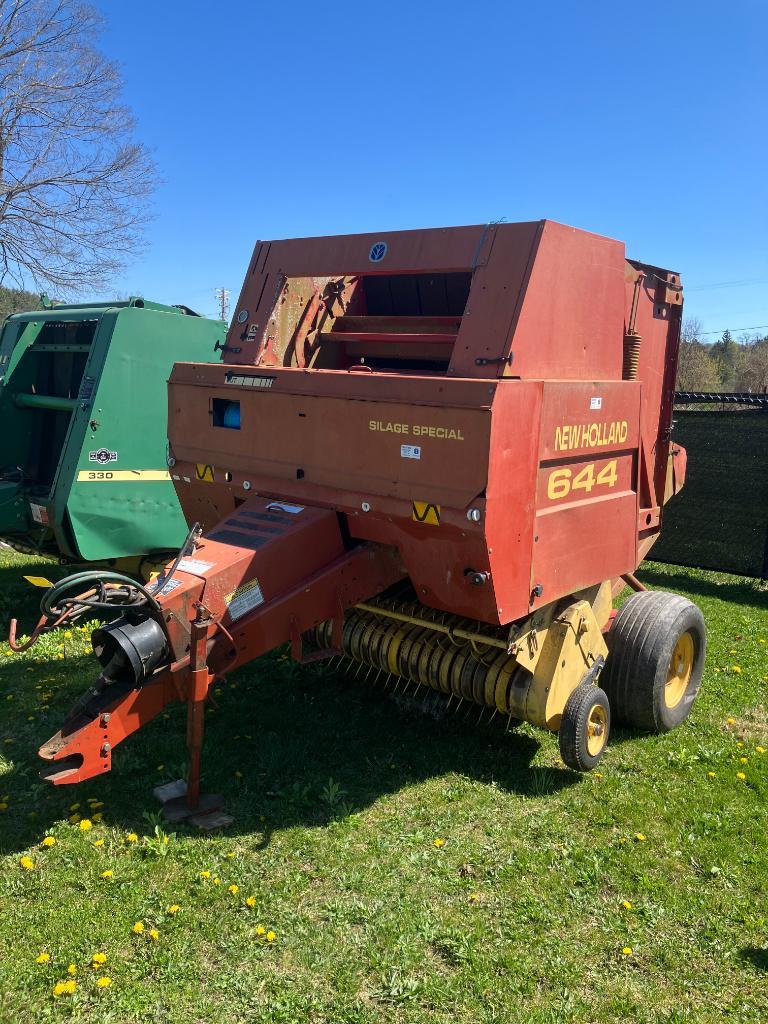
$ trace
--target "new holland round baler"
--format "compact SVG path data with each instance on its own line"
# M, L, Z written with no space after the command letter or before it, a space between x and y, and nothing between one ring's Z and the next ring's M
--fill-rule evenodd
M283 643L302 661L341 655L381 672L559 733L562 758L574 770L592 769L604 752L612 719L649 730L667 731L687 717L700 684L705 646L704 624L696 605L676 595L645 591L632 575L660 532L663 505L684 480L685 452L669 440L683 291L678 274L626 258L621 242L546 221L257 243L220 364L176 363L169 384L169 467L190 531L186 545L153 586L142 589L121 580L74 580L48 595L41 627L107 607L120 616L93 634L99 677L56 735L41 750L47 777L57 785L78 782L110 770L113 747L176 700L187 703L190 764L187 792L167 813L200 821L218 802L198 797L204 707L213 681ZM638 592L614 613L611 599L627 582Z

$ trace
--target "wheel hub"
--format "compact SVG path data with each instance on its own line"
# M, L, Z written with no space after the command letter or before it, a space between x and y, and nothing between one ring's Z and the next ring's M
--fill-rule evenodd
M693 636L690 631L686 631L678 639L673 650L669 665L664 697L667 708L674 708L680 703L687 689L692 674L695 654L695 648Z

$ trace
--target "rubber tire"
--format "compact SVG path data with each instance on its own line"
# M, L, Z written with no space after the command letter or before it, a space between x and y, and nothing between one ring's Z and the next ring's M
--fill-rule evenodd
M573 770L581 772L591 771L598 763L604 754L610 734L611 716L610 704L607 696L601 688L591 683L581 683L571 694L566 703L561 720L558 736L561 757L564 763ZM607 735L602 750L596 755L590 754L587 745L587 725L590 714L596 703L604 708L607 718Z
M607 637L609 652L600 679L601 685L608 695L616 723L655 733L667 732L679 725L688 717L701 684L706 650L706 630L702 613L694 603L682 596L660 591L644 591L632 595L618 612ZM694 656L691 676L682 698L674 708L667 707L664 697L668 671L673 651L680 636L690 630L694 641Z

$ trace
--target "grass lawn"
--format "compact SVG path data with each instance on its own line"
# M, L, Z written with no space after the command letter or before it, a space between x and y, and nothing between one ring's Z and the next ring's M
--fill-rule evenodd
M224 836L163 831L151 787L184 774L184 711L176 708L117 749L112 774L79 787L51 788L38 780L36 753L94 674L87 632L58 633L27 654L13 655L0 643L0 1021L18 1024L55 1020L201 1022L592 1022L758 1022L768 1021L768 595L753 581L648 563L639 574L647 585L684 593L700 603L708 623L710 644L703 692L688 723L662 738L616 733L598 772L581 777L559 765L556 738L523 726L506 734L496 724L476 726L477 709L438 719L350 677L297 666L279 653L234 674L207 718L205 787L225 792L236 823ZM5 552L0 557L0 613L22 604L28 630L36 595L20 579L22 571L60 577L65 569ZM74 980L75 992L53 996L57 981Z

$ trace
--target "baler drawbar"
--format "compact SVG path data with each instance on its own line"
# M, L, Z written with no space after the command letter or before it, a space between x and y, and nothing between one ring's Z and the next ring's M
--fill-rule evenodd
M644 591L632 574L659 534L664 503L683 485L686 453L669 439L683 291L678 274L626 259L620 242L548 221L257 243L220 364L176 363L169 384L169 467L191 534L178 556L149 587L117 579L64 582L48 601L40 629L119 605L119 617L92 634L101 673L57 734L39 751L54 784L75 783L110 770L113 748L175 700L187 703L190 766L185 796L165 808L169 817L203 823L220 800L199 796L204 712L213 681L285 642L302 662L339 655L384 673L558 733L562 758L574 770L590 770L604 754L612 719L650 730L667 731L687 718L701 681L705 643L704 621L695 605L677 595ZM615 614L611 600L627 581L637 591Z

